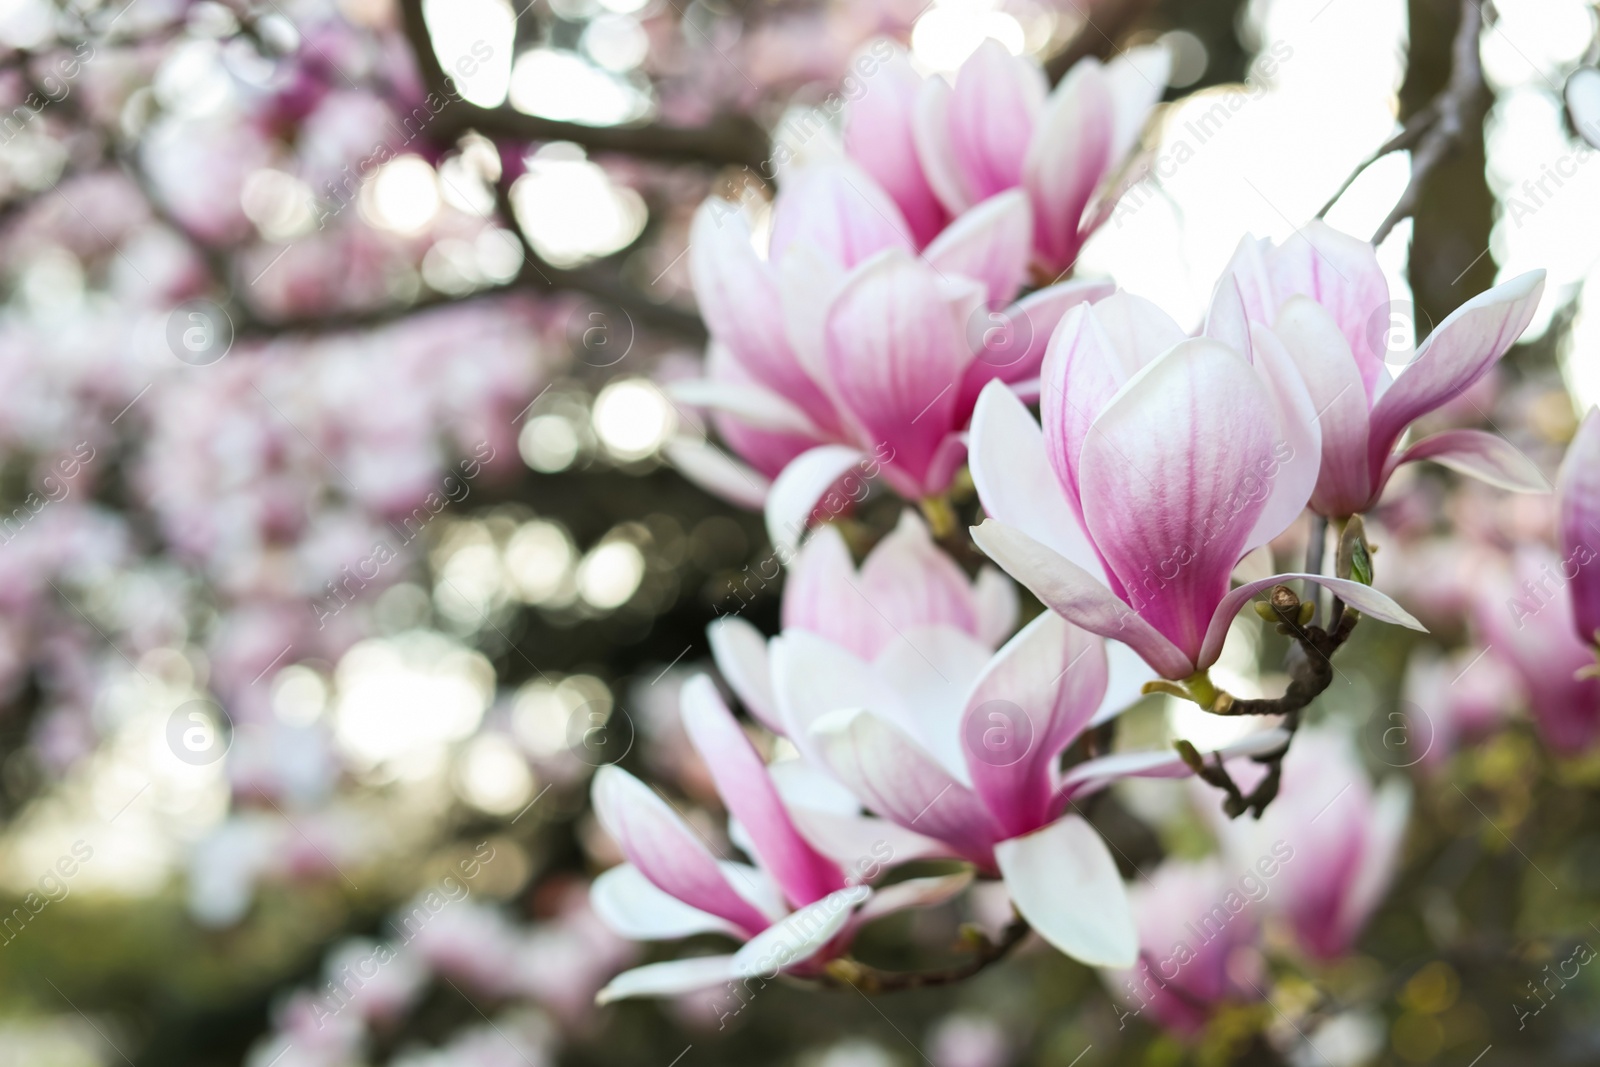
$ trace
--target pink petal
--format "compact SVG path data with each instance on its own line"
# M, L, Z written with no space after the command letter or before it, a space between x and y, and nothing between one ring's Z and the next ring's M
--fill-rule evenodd
M1252 321L1271 326L1277 318L1282 301L1275 290L1267 258L1274 251L1271 241L1246 234L1240 241L1223 274L1233 278L1237 286L1247 314Z
M801 366L787 338L778 285L768 265L756 256L746 215L721 200L707 200L696 213L690 232L689 257L697 303L712 335L729 349L754 382L762 383L804 411L827 407L822 393Z
M927 246L923 258L941 274L963 275L984 283L988 307L1001 308L1013 299L1027 277L1032 244L1032 215L1026 195L1019 190L1013 189L995 195L965 212Z
M1374 482L1368 464L1368 397L1349 345L1332 316L1308 297L1296 295L1283 304L1273 331L1288 351L1309 391L1321 431L1321 472L1310 504L1320 514L1338 517L1359 513L1370 504Z
M1413 361L1377 400L1371 414L1369 461L1374 470L1379 470L1408 424L1440 406L1472 386L1517 340L1534 315L1543 289L1545 273L1541 270L1525 274L1474 297L1450 314L1420 346Z
M916 246L898 207L875 181L853 164L842 160L798 168L775 202L769 259L778 264L797 242L815 246L847 270L889 247L913 252Z
M1515 492L1544 493L1551 491L1552 486L1532 460L1500 435L1473 429L1458 429L1438 433L1413 444L1390 461L1389 469L1408 462L1431 460L1462 474L1474 477L1496 487Z
M963 377L959 410L969 410L988 381L997 380L1015 385L1028 381L1037 382L1050 341L1062 318L1075 307L1110 296L1115 290L1111 282L1088 280L1064 282L1038 290L1006 308L988 313L968 323L967 340L976 355Z
M822 636L868 661L895 637L892 628L880 613L870 610L870 604L861 603L860 582L849 548L838 528L831 524L817 531L803 546L793 562L783 592L781 613L783 630L803 630Z
M1241 354L1250 362L1254 362L1250 332L1250 317L1237 278L1232 274L1224 273L1216 284L1201 335L1217 341Z
M660 889L635 867L625 863L607 870L595 879L590 888L590 903L597 916L615 933L630 940L669 940L705 933L721 933L742 939L745 935L741 929L723 919L692 907Z
M878 616L894 634L919 626L950 626L969 634L976 633L978 622L971 583L954 559L934 544L927 529L915 510L905 509L896 526L865 558L860 573L860 593L869 602L860 609ZM857 598L835 600L830 609L836 612ZM875 649L865 655L876 655Z
M1090 966L1131 967L1138 955L1138 935L1125 887L1106 843L1088 823L1073 814L1029 835L996 844L994 854L1012 900L1019 912L1045 940L1060 951Z
M1427 628L1386 595L1368 586L1349 580L1303 573L1285 573L1247 583L1232 590L1219 604L1206 632L1204 645L1195 664L1199 670L1208 667L1219 657L1231 621L1247 602L1259 592L1272 586L1298 580L1309 581L1328 589L1352 607L1376 620L1424 632Z
M1255 479L1241 487L1252 497L1263 482L1267 501L1245 541L1246 553L1271 542L1300 517L1318 483L1323 461L1320 422L1303 378L1280 340L1263 326L1252 326L1254 363L1271 396L1279 430L1273 442L1272 467L1256 473Z
M832 642L804 631L787 631L770 642L774 689L785 734L807 759L820 766L825 766L814 746L810 730L816 722L836 710L865 706L874 708L892 718L901 718L899 697L874 671L872 665Z
M1526 703L1547 743L1556 750L1573 753L1589 749L1600 737L1600 678L1575 676L1577 672L1595 663L1595 636L1574 626L1574 584L1596 568L1593 549L1578 545L1574 553L1561 558L1545 547L1521 546L1514 556L1512 574L1490 575L1476 602L1475 622L1496 654L1503 654L1519 674L1526 693Z
M1131 380L1098 418L1083 443L1078 469L1088 531L1137 612L1193 660L1198 656L1209 621L1227 592L1229 577L1269 499L1260 479L1273 469L1276 427L1271 396L1254 370L1238 354L1207 339L1193 339L1169 351Z
M998 652L967 698L960 728L966 766L976 791L1008 837L1036 830L1049 821L1055 766L1101 704L1107 686L1107 662L1104 642L1049 611L1040 615Z
M1035 250L1040 264L1050 272L1063 272L1075 262L1080 245L1080 224L1093 194L1112 165L1116 123L1111 89L1104 68L1091 57L1077 63L1051 94L1040 117L1023 165L1023 182L1035 210Z
M1164 678L1184 679L1195 671L1194 662L1085 570L1020 531L991 518L970 531L980 549L1054 611L1083 629L1127 644Z
M941 292L938 274L906 253L888 252L858 269L826 313L828 375L840 400L850 410L866 439L893 448L892 467L935 491L936 462L950 433L960 428L955 422L958 381L972 357L964 341L961 324L952 319Z
M659 889L695 908L730 921L751 935L768 926L768 920L743 895L735 890L698 835L653 790L624 770L610 765L600 768L593 779L592 794L596 814L632 864Z
M1577 563L1577 572L1570 585L1576 627L1580 639L1586 644L1600 642L1600 568L1594 565L1600 550L1600 408L1591 408L1570 445L1558 476L1559 536L1564 560L1568 561L1567 570Z
M867 89L848 105L844 119L843 140L846 153L884 189L900 208L919 247L925 246L944 226L949 216L925 177L913 137L913 116L923 80L912 67L904 49L891 44L892 52L867 79ZM886 42L878 41L868 50L874 52Z
M746 830L762 866L769 872L791 905L798 907L813 902L844 885L838 868L811 848L797 832L767 772L765 764L722 701L710 679L701 674L685 684L680 698L684 727L707 768L727 809Z
M814 723L811 735L822 760L867 808L902 826L945 842L963 856L986 867L997 829L981 801L904 732L869 711L856 708L835 712Z
M953 89L942 77L930 77L924 81L913 111L913 137L923 172L936 196L947 212L953 215L965 211L982 198L978 196L957 154L950 122L950 112Z
M947 111L952 149L974 199L981 200L1021 184L1023 165L1048 88L1043 72L1032 60L1015 57L997 41L987 38L964 63L957 75Z
M834 501L838 494L829 492L848 473L868 460L864 452L844 445L824 445L809 450L792 461L774 481L766 500L765 521L768 535L781 559L790 558L810 524L836 517L849 501Z
M667 388L668 395L685 405L724 412L757 429L770 433L813 439L820 437L819 430L805 413L778 393L762 385L710 379L691 379L671 383Z
M828 397L831 412L836 405L830 386L826 362L824 320L817 310L829 306L845 279L845 269L828 254L808 243L803 242L791 248L778 267L779 286L786 332L800 364ZM816 418L819 424L836 430L840 426L836 411L829 419Z
M921 858L950 857L947 845L878 817L863 814L856 798L819 765L800 759L776 762L769 769L800 832L820 851L842 865L852 877L871 881L874 860L879 865Z
M989 516L1017 530L1079 567L1099 582L1104 579L1100 559L1084 533L1074 505L1066 497L1045 455L1045 435L1020 400L1000 383L990 383L980 395L972 420L969 460L971 473L983 508Z
M1050 461L1081 523L1083 515L1079 481L1079 465L1083 444L1095 420L1126 383L1145 366L1186 339L1182 329L1151 302L1121 291L1091 306L1073 309L1052 336L1042 373L1041 418Z
M768 479L775 476L794 458L819 442L818 430L836 434L839 419L831 404L825 408L816 408L806 413L816 428L802 432L791 429L768 429L734 415L713 411L711 421L724 443ZM713 340L707 348L706 375L711 381L744 388L763 388L726 346ZM790 407L788 418L780 418L779 424L794 427L802 424L792 418L794 409Z
M1310 298L1327 311L1346 341L1363 384L1365 397L1372 397L1385 371L1384 357L1388 354L1383 339L1390 330L1390 297L1387 283L1371 243L1336 230L1319 220L1311 220L1273 252L1267 262L1278 304L1297 294ZM1271 325L1271 317L1259 321Z

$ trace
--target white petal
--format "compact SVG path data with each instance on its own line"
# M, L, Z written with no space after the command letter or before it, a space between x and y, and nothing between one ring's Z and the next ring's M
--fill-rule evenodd
M771 482L764 476L703 439L688 437L677 437L666 443L662 451L670 463L689 481L710 493L741 507L756 509L763 507L771 488Z
M1012 899L1020 913L1045 940L1064 953L1092 966L1129 968L1138 958L1138 936L1127 892L1110 852L1100 835L1080 817L1071 814L1034 833L999 843L994 849L997 862Z
M733 968L738 977L774 977L783 970L809 959L825 948L850 920L854 908L873 893L869 886L856 886L839 890L795 912L748 941L733 957Z
M771 390L757 384L701 379L690 379L672 383L667 388L667 394L686 405L720 411L738 418L752 427L770 433L784 433L813 438L820 437L819 430L802 410Z
M1020 400L999 381L988 383L980 395L972 418L969 454L970 469L985 512L991 517L1017 529L1103 582L1104 570L1050 466L1040 426Z
M619 936L632 940L665 940L712 932L738 937L743 936L733 924L686 904L656 887L634 865L626 863L606 870L595 879L590 890L590 903L598 917Z
M867 456L860 450L841 445L823 445L809 450L794 459L774 481L766 501L765 514L768 535L781 559L791 558L800 543L819 503L837 481Z
M782 732L773 691L766 638L750 622L735 616L725 616L712 622L706 629L711 651L718 670L748 711L774 732Z
M648 965L630 970L618 975L596 995L596 1003L602 1005L623 999L641 996L669 996L693 992L731 981L736 977L733 967L734 955L721 955L689 958Z

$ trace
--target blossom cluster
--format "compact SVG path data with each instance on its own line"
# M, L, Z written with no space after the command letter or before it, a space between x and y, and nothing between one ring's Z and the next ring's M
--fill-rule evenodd
M683 689L682 718L729 815L727 841L751 862L735 862L650 787L617 767L596 777L594 806L627 861L595 882L594 907L622 935L654 941L716 931L743 944L734 953L653 963L615 978L601 999L764 983L779 975L851 981L856 931L888 910L942 904L976 879L1000 883L1019 922L1063 953L1100 968L1131 1010L1193 1033L1221 1001L1260 999L1262 926L1284 924L1305 957L1331 961L1351 949L1396 871L1410 793L1398 779L1374 787L1343 732L1331 724L1295 733L1304 703L1245 702L1266 724L1221 749L1106 750L1113 723L1146 692L1172 693L1223 715L1243 707L1209 676L1246 604L1325 660L1359 618L1423 631L1423 623L1374 582L1365 524L1404 465L1427 459L1503 491L1548 492L1540 467L1501 435L1463 426L1412 439L1409 430L1483 382L1532 321L1545 281L1536 270L1469 298L1415 346L1397 353L1389 341L1391 291L1372 244L1313 219L1279 244L1245 235L1195 329L1111 281L1073 276L1076 258L1140 167L1139 136L1164 86L1168 59L1159 48L1081 62L1051 92L1035 64L988 42L946 83L875 47L881 83L845 108L842 138L786 169L771 207L711 199L698 210L689 247L696 294L711 332L704 379L672 386L682 402L706 408L729 455L686 441L671 454L687 476L741 504L761 506L786 573L780 634L768 638L742 617L723 617L708 632L721 685L699 676ZM1592 724L1600 585L1594 575L1600 416L1589 416L1562 471L1560 603L1545 619L1565 640L1539 635L1545 667L1528 670L1529 686L1583 691L1557 703ZM1119 780L1193 776L1230 790L1229 817L1253 806L1258 822L1217 821L1220 856L1200 863L1173 860L1133 889L1082 803ZM857 567L845 535L863 470L910 506ZM953 874L877 882L856 872L867 859L873 872L915 860L942 860ZM1307 569L1273 574L1271 548L1312 527ZM989 561L970 577L957 515L973 490L981 513L970 540ZM1540 710L1553 746L1578 749L1595 736ZM1020 626L1018 584L1046 609ZM1337 532L1337 563L1323 571L1327 527ZM1318 586L1331 598L1332 620L1318 628ZM731 692L752 722L742 728L724 697Z

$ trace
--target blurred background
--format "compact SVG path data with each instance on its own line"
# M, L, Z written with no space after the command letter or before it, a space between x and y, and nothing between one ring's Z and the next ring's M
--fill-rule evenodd
M1424 647L1397 631L1363 632L1341 662L1356 683L1329 693L1320 712L1355 723L1369 770L1412 779L1418 794L1398 880L1354 955L1314 973L1275 972L1271 1002L1238 1006L1187 1043L1121 1013L1095 972L1036 946L966 984L877 998L775 986L734 1016L705 998L593 1007L594 992L649 950L616 938L587 909L588 881L619 858L586 801L592 770L618 761L672 792L710 834L723 823L713 788L678 726L676 687L707 662L705 624L735 606L768 634L776 630L779 585L750 571L769 555L760 516L705 494L664 463L663 448L707 431L663 386L699 373L704 345L685 256L691 212L708 195L768 200L775 145L800 157L833 144L839 86L857 49L883 35L904 43L923 72L952 72L988 37L1060 74L1072 59L1160 40L1175 59L1169 101L1145 136L1156 165L1084 251L1079 276L1108 275L1192 323L1242 233L1284 239L1450 77L1454 0L551 0L0 0L0 917L0 1065L7 1067L622 1064L840 1067L1263 1063L1600 1063L1600 972L1586 967L1530 1019L1530 990L1600 922L1600 759L1553 756L1517 710L1538 699L1507 664L1470 694L1486 707L1442 706L1415 671L1472 666L1471 609L1514 544L1548 537L1549 505L1422 472L1373 517L1380 580L1434 630ZM1544 266L1551 278L1535 325L1499 371L1435 420L1495 427L1552 473L1579 411L1600 397L1600 171L1562 109L1565 78L1594 57L1596 11L1579 0L1504 0L1480 38L1483 82L1459 145L1379 251L1409 331L1424 331L1494 280ZM1095 817L1131 863L1206 851L1208 795L1170 786L1108 795ZM967 915L952 907L900 916L869 933L861 952L893 965L941 958ZM1405 151L1370 166L1328 217L1364 237L1384 218L1410 176ZM1221 676L1235 693L1274 691L1283 649L1252 623L1237 633ZM1215 739L1217 724L1151 697L1134 720ZM355 969L360 1009L321 1019L316 998ZM895 509L866 507L863 536L888 529Z

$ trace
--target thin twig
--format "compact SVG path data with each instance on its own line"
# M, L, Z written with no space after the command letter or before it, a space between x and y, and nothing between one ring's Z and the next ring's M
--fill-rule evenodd
M971 977L1005 957L1025 939L1031 928L1025 920L1016 917L1006 928L997 942L979 933L974 934L975 950L968 960L944 969L919 972L903 972L882 970L851 959L838 959L830 964L823 981L827 985L841 988L853 987L865 993L883 993L953 984Z
M1450 78L1445 88L1425 110L1433 109L1435 115L1412 155L1410 180L1396 204L1374 233L1371 243L1380 244L1398 223L1414 213L1424 184L1434 168L1444 160L1466 131L1466 114L1484 89L1480 63L1478 38L1483 26L1483 12L1476 0L1462 0L1460 21L1452 46L1453 62Z
M597 126L548 119L523 113L510 107L482 108L460 98L436 54L422 12L422 0L401 0L403 26L425 86L439 97L442 107L431 124L437 136L449 141L472 129L489 136L520 141L570 141L596 152L613 152L662 161L741 165L759 169L771 156L770 140L763 126L745 115L724 115L698 127L674 127L656 123L630 126Z

